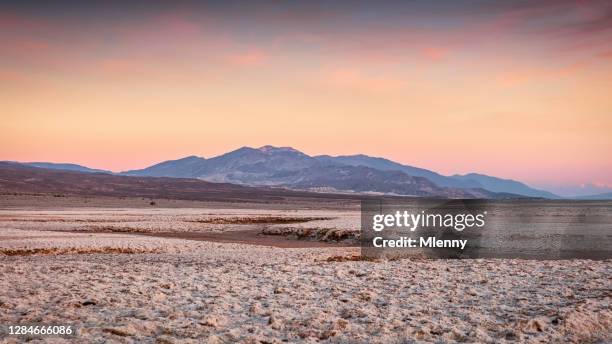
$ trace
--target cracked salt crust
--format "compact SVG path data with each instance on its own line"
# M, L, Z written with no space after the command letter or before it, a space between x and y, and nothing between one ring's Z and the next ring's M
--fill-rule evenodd
M0 249L32 248L137 248L155 253L71 253L0 256L0 323L68 323L81 329L76 338L35 339L31 342L59 342L180 343L271 342L400 343L408 341L445 343L460 342L508 343L519 342L606 342L611 340L612 314L610 307L612 272L610 261L571 260L561 261L531 261L496 259L460 260L411 259L375 262L359 261L326 261L329 257L354 255L358 250L347 248L290 249L137 236L128 234L70 233L48 231L62 227L61 222L25 222L0 222ZM174 209L151 218L152 224L142 223L152 214L133 209L125 212L83 210L64 213L51 212L10 214L38 219L53 216L61 219L136 220L145 228L161 228L164 222L174 229L171 216L201 216L192 212ZM304 216L321 216L321 212L300 212ZM0 342L17 343L17 339L5 338Z

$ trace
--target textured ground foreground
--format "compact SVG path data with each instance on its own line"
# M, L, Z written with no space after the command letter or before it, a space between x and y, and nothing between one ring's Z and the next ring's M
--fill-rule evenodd
M235 220L188 222L205 214L211 218L244 216L244 212L192 210L163 211L156 217L140 210L110 211L76 210L65 212L24 212L13 210L0 213L0 323L35 323L70 324L80 328L79 336L72 339L57 338L45 341L102 342L205 342L214 343L237 342L267 343L274 342L447 342L609 342L612 338L612 313L610 309L612 269L611 261L429 260L407 260L372 262L352 259L358 250L350 248L309 248L293 249L151 237L126 233L86 233L91 226L122 224L127 227L154 231L168 226L177 230L228 230L237 224ZM292 212L290 216L334 217L333 226L350 225L356 219L350 214L308 211ZM330 224L275 220L275 224L305 227L310 223L322 228ZM78 234L52 231L66 228L84 231ZM274 212L255 212L256 216L279 216Z

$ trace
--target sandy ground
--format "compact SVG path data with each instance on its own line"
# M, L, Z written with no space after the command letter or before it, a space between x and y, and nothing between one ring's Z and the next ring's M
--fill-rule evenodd
M358 213L348 211L302 210L297 212L244 209L78 209L60 210L4 209L0 216L0 324L40 323L45 324L69 324L79 328L79 336L72 338L32 338L34 342L84 342L217 343L332 342L336 343L487 342L491 343L516 342L608 342L612 340L612 312L609 307L612 294L612 266L610 261L572 260L551 261L489 260L442 260L410 259L391 261L362 261L354 259L359 249L342 247L284 248L145 236L127 231L99 233L102 226L136 229L141 232L222 232L240 229L254 224L236 224L236 219L288 217L332 218L295 223L263 223L264 228L297 228L349 229L359 220ZM4 337L0 342L20 342L14 338ZM231 220L220 224L219 217ZM75 229L78 233L61 232Z

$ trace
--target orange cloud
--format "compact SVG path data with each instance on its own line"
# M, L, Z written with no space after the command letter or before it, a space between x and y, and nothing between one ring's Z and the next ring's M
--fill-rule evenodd
M139 74L145 71L142 61L138 61L134 59L122 58L106 58L99 61L98 64L102 71L107 72L113 74Z
M328 84L336 87L360 92L373 93L385 93L398 91L407 85L405 81L401 79L382 74L367 73L364 71L357 68L344 68L336 68L324 72L324 81Z
M564 77L573 74L587 65L587 61L578 61L578 62L547 68L538 68L534 67L524 68L510 68L497 76L497 82L502 86L515 86L527 83L536 80L544 78Z

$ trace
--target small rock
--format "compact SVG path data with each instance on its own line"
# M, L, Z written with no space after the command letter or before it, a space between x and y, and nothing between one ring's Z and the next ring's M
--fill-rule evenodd
M345 330L347 327L349 323L346 320L342 319L337 319L334 326L334 329L339 330Z
M337 333L336 331L332 330L326 330L319 335L319 339L322 340L326 340L330 338L331 337L335 336Z
M83 307L84 306L95 305L97 304L97 301L93 300L89 299L91 300L86 300L82 302Z
M226 333L226 337L230 340L234 342L238 341L240 339L241 335L241 333L239 329L236 328L231 330Z
M128 327L116 327L112 328L106 328L102 331L106 332L119 336L127 337L128 336L133 336L135 333L132 328Z
M526 325L524 329L528 332L541 332L545 330L548 324L549 323L542 318L535 318L530 320L529 321Z
M211 327L216 328L225 324L225 319L221 317L215 316L209 316L201 322L201 324L207 326Z
M272 327L273 329L278 330L282 329L283 327L283 325L281 321L277 317L275 314L271 314L268 321L268 325Z
M163 337L160 337L156 338L156 344L173 344L175 343L173 339L169 337L161 336Z
M207 344L224 344L225 342L223 339L216 335L212 335L208 337L206 341Z
M249 311L250 313L255 315L259 315L263 313L263 310L260 303L255 303L250 306Z

